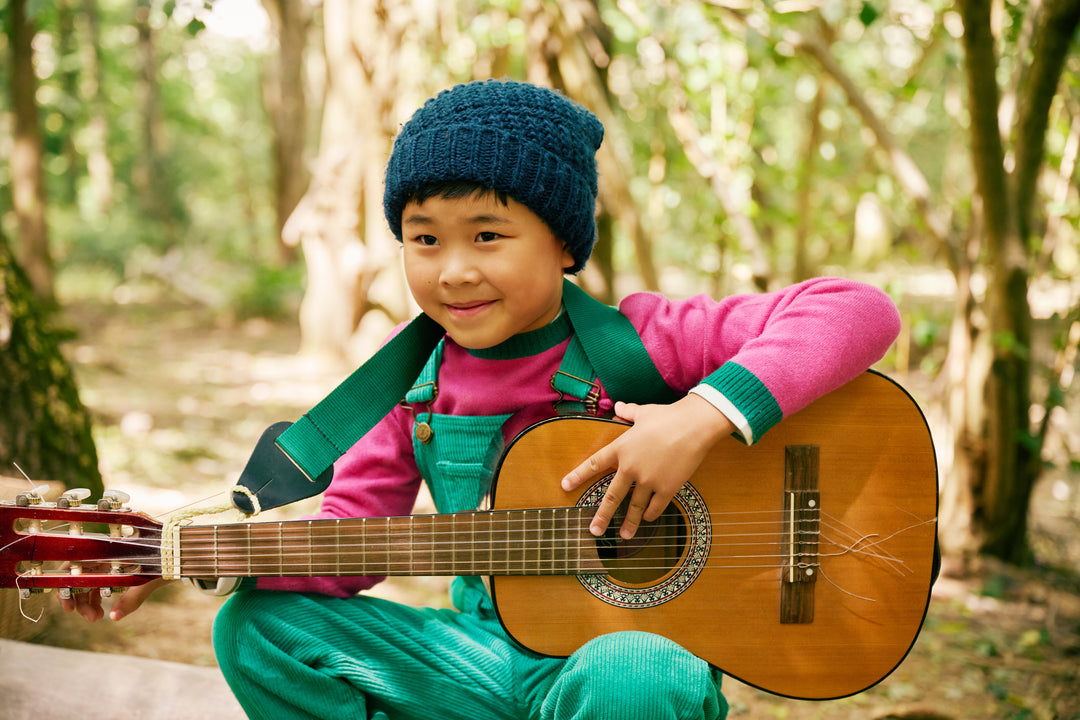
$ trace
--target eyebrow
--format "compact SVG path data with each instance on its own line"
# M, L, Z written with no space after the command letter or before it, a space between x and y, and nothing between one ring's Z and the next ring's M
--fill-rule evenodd
M513 221L507 218L495 215L482 215L471 216L465 220L465 224L494 224L503 225L512 224ZM416 213L408 216L403 219L403 225L429 225L434 224L435 220L430 216Z

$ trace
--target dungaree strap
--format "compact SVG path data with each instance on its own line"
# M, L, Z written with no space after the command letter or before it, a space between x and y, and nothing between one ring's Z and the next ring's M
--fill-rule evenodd
M652 361L639 335L628 318L616 308L603 304L569 281L564 280L563 301L576 334L580 339L584 351L610 396L614 399L642 404L651 403L670 403L678 398L677 394L667 385Z
M593 381L596 374L582 346L578 334L573 334L560 366L550 381L551 387L561 395L556 403L557 409L561 412L583 412L595 415L599 398L599 385Z

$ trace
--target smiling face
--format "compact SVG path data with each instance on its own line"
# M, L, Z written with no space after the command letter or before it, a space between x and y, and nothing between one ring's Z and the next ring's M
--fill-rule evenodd
M535 212L509 198L505 205L495 194L478 192L461 198L431 197L421 202L409 201L402 214L405 275L414 299L428 316L440 324L457 344L470 349L490 348L517 334L540 328L556 318L561 308L563 271L574 265L574 259Z

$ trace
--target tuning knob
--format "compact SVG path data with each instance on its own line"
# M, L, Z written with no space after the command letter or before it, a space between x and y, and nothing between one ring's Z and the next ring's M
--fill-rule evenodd
M57 501L57 507L62 508L72 508L79 507L86 498L90 496L90 490L85 488L74 488L63 493Z
M16 496L16 505L22 507L40 504L44 501L44 495L48 489L48 485L40 485L25 493L21 493Z
M126 504L130 499L130 495L124 491L118 490L107 490L98 502L99 509L104 510L127 510Z

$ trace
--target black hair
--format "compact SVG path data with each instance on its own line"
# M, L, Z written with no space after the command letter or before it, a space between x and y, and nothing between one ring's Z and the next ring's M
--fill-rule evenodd
M480 183L468 180L445 180L430 183L419 187L406 195L404 203L414 202L420 204L433 197L439 197L443 199L457 199L470 197L476 195L481 197L493 195L504 205L508 205L509 197L507 193L493 189Z

